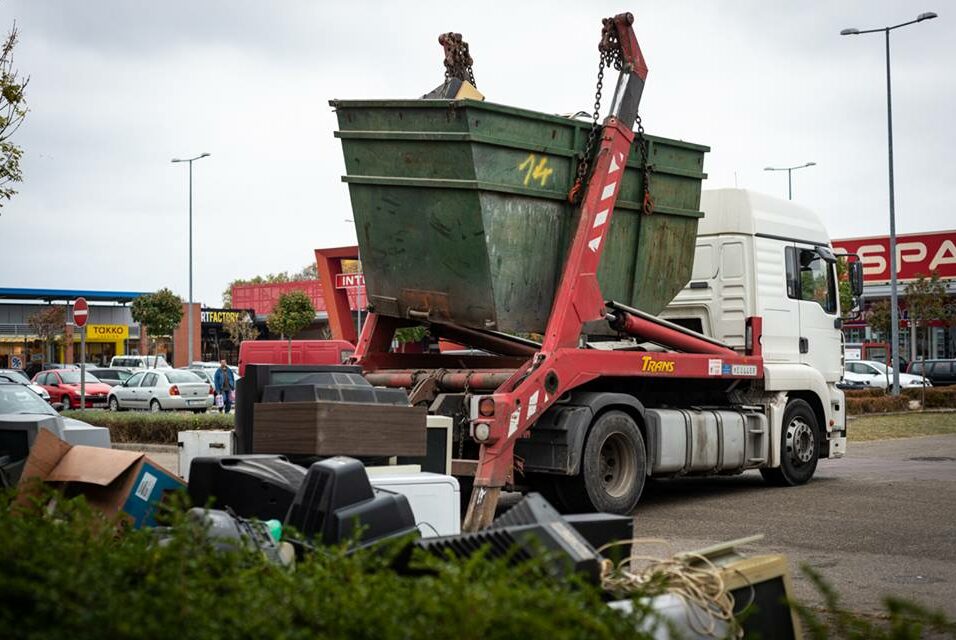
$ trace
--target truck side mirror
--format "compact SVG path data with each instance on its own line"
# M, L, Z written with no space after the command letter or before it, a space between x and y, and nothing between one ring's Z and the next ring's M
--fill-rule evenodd
M863 291L863 272L862 263L858 260L848 263L848 274L851 286L851 292L854 297L858 297L862 295Z

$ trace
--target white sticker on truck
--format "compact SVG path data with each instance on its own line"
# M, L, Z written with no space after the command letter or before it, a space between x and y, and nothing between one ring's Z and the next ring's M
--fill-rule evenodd
M732 366L731 371L732 375L739 376L757 376L757 365L742 365L736 364Z
M520 418L520 406L511 413L508 434L508 438L516 431Z
M721 375L722 367L722 359L708 359L708 375L714 376L717 375Z

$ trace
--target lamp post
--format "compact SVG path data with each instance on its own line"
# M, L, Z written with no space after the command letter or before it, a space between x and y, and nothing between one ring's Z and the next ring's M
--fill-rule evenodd
M188 187L189 194L188 235L189 239L188 250L188 298L187 329L188 333L187 342L187 366L193 362L193 349L194 345L193 334L194 329L192 308L193 302L193 249L192 222L193 218L192 203L192 166L194 161L210 156L210 153L203 153L192 158L184 159L175 158L170 161L173 163L187 162L189 166L189 189Z
M893 145L890 62L890 31L895 29L938 17L935 12L926 12L918 15L916 19L892 26L866 30L847 28L840 31L840 35L859 35L871 33L883 32L885 36L887 102L888 154L889 211L890 249L891 328L891 364L893 371L892 395L898 396L900 392L899 381L899 325L896 234L895 225L894 166L893 157Z
M788 177L788 200L792 200L792 171L808 167L815 166L816 162L808 162L801 165L790 167L765 167L764 171L787 171Z
M362 285L358 285L356 288L357 326L357 341L361 337L362 327ZM357 257L359 264L360 269L361 267L361 257L360 250L357 250ZM349 218L345 218L344 221L354 224L354 220ZM364 273L360 272L363 276L364 280Z

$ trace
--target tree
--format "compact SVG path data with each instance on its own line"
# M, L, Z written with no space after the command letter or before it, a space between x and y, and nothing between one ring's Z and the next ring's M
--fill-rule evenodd
M909 320L916 328L917 337L921 326L924 330L925 344L921 354L917 343L917 357L924 361L929 347L930 337L930 322L943 319L945 314L946 288L945 284L940 281L938 273L934 272L928 278L922 274L917 274L917 279L906 284L905 293ZM925 396L925 386L923 392Z
M226 316L222 323L223 329L227 334L232 342L237 345L244 341L251 340L255 340L259 335L259 331L252 321L244 312L243 314L230 314Z
M292 364L292 340L294 336L312 323L315 318L315 311L310 299L303 291L295 290L281 295L268 318L267 325L270 331L278 333L284 338L288 339L288 354L289 364Z
M891 327L891 312L890 301L886 299L881 299L872 304L867 311L867 323L876 334L888 340L890 339Z
M841 313L842 317L847 318L853 309L854 303L851 284L849 278L847 262L847 258L839 257L836 262L837 274L837 282L840 306Z
M879 336L883 337L888 341L892 341L891 326L892 328L891 306L890 301L886 299L881 299L871 305L866 315L867 323ZM885 375L887 383L887 389L889 389L889 372L887 368ZM885 364L890 365L889 361ZM889 353L887 357L889 360Z
M27 110L25 98L25 90L30 78L22 78L14 67L13 52L18 40L19 33L15 23L0 50L0 208L4 199L9 200L16 192L11 185L22 181L20 162L22 155L22 148L10 141L26 116Z
M43 358L45 363L47 357L50 353L50 345L53 339L65 330L66 314L65 307L61 306L49 306L36 312L28 317L27 322L31 328L43 344L44 348Z
M147 354L151 353L150 346L158 336L171 336L182 320L183 316L183 302L181 298L173 293L166 287L156 292L136 298L132 303L131 308L133 320L146 328L151 340L147 348Z

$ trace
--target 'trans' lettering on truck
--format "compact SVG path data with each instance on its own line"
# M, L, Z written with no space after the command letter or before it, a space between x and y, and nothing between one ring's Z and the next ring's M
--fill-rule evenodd
M655 360L651 355L646 355L642 357L642 366L641 370L644 372L657 373L673 373L675 370L675 361Z

